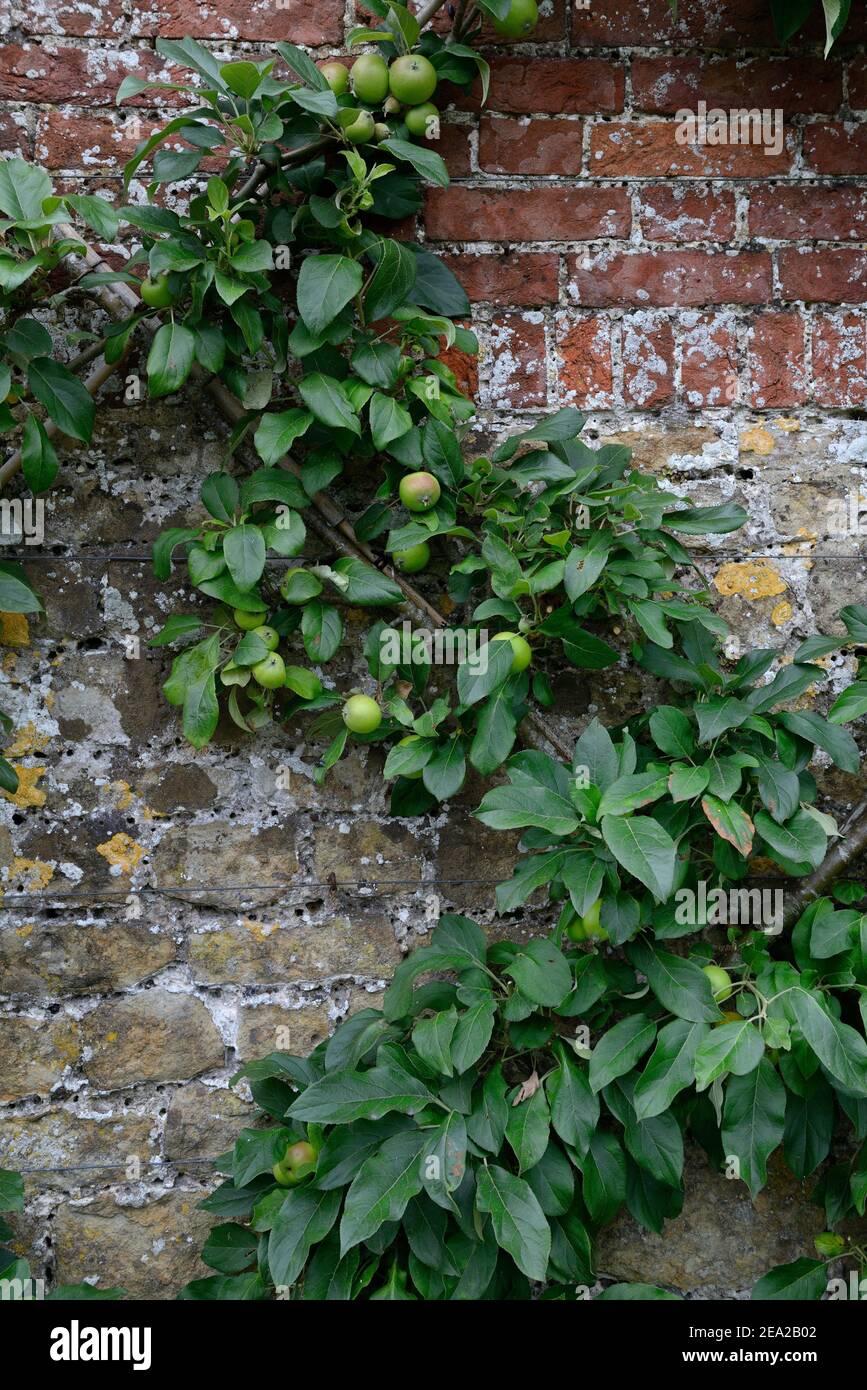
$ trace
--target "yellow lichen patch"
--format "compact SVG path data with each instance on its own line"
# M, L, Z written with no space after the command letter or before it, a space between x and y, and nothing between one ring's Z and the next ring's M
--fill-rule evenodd
M26 939L31 935L35 928L35 923L27 923L15 929L15 934L22 939Z
M97 852L104 857L113 868L118 868L121 874L128 876L133 873L146 853L145 848L137 843L126 832L119 832L112 836L110 840L97 846Z
M714 585L720 593L727 596L738 594L751 601L773 596L785 592L787 586L774 567L764 562L745 562L729 562L721 568L713 580Z
M243 926L260 941L267 939L273 933L280 930L282 924L278 922L270 924L266 924L247 918L242 918Z
M30 645L30 635L27 617L21 613L14 613L0 612L0 644L12 647L25 647Z
M798 432L801 427L800 422L796 419L781 417L777 417L773 422L775 426L784 431L789 432Z
M742 452L751 452L761 455L769 455L774 451L775 442L771 434L766 430L760 427L755 427L742 432L739 438L739 447Z
M20 808L37 807L44 805L46 800L46 794L35 786L37 782L46 772L46 767L24 767L13 763L18 779L18 789L14 794L4 791L3 795Z
M49 744L51 737L48 733L37 731L36 727L31 721L17 728L13 741L4 749L6 758L17 758L43 752Z
M791 603L786 600L783 600L773 608L770 616L772 622L775 626L780 627L789 622L792 617L793 611Z
M29 859L17 857L11 861L8 872L8 883L20 883L27 889L31 891L44 889L54 876L54 870L51 865L37 859Z
M127 810L132 803L133 794L128 782L122 779L103 785L100 789L101 799L110 800L117 810Z
M798 528L797 535L803 539L787 543L781 548L785 555L799 556L807 553L814 548L818 538L818 533L802 526Z

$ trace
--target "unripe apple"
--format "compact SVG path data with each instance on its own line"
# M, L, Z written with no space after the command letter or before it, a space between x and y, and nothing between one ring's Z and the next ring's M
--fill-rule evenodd
M353 93L361 102L377 107L389 93L389 68L384 58L378 53L365 53L358 57L352 66L350 79Z
M420 471L403 476L399 486L399 497L404 506L412 512L426 512L436 504L441 495L440 484L430 472Z
M252 631L257 627L263 625L267 615L266 610L259 610L255 612L249 612L239 609L234 609L233 614L234 620L239 628L244 631Z
M361 111L354 122L345 128L343 133L350 143L357 144L368 142L373 138L375 127L375 120L369 111Z
M389 87L392 95L400 102L410 105L416 105L426 102L432 97L437 85L437 73L431 62L423 55L414 53L400 56L393 61L388 70Z
M732 993L732 979L724 969L714 964L703 967L703 972L710 982L714 1000L718 1003L722 1002L730 997Z
M395 567L404 573L410 574L417 573L425 569L431 558L430 548L426 542L421 542L402 551L395 552L394 557Z
M525 638L514 632L504 631L494 635L492 641L510 640L513 653L511 672L516 673L523 671L530 665L532 658L532 650Z
M271 652L268 657L257 663L251 668L253 677L264 689L277 689L285 684L285 664L282 657L275 652Z
M264 624L252 629L253 633L260 638L270 653L275 651L279 644L279 635L273 627Z
M323 64L320 69L327 81L330 89L336 95L341 95L347 92L349 88L349 71L343 63L335 60Z
M353 695L345 702L342 712L343 721L351 732L359 734L368 734L374 732L379 726L382 720L382 712L377 702L367 695Z

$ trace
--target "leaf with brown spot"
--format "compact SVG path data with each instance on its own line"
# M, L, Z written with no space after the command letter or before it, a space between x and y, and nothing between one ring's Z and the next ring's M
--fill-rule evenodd
M737 803L725 802L714 796L709 794L702 798L702 810L718 834L736 848L743 857L748 857L751 851L755 829L752 821Z

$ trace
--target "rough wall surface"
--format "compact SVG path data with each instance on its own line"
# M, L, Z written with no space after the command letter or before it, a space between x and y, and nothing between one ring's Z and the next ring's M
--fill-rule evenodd
M184 589L153 580L147 552L157 530L196 515L197 479L221 462L222 429L194 395L153 406L107 387L92 447L70 451L48 511L46 545L26 558L47 609L44 620L2 619L2 704L15 718L19 793L0 802L0 1106L0 1166L30 1169L20 1245L51 1278L119 1283L141 1298L167 1297L202 1270L195 1253L208 1219L194 1207L212 1181L206 1160L228 1146L251 1107L226 1085L238 1061L281 1046L304 1052L346 1011L372 1000L404 950L422 938L442 906L467 911L506 935L545 929L543 909L495 924L491 885L510 872L515 843L472 820L481 786L471 783L443 814L413 822L389 820L379 755L354 753L317 789L302 729L274 732L248 745L230 725L199 755L188 749L160 692L167 660L145 644ZM468 288L482 362L461 364L480 404L480 440L561 402L587 407L587 439L630 442L638 464L704 501L732 498L748 507L750 527L711 546L700 562L741 645L793 646L864 595L864 538L829 534L829 508L863 486L867 451L867 192L867 17L859 8L843 43L825 63L812 31L784 57L773 47L767 0L683 0L675 22L664 0L594 0L588 12L545 0L534 44L492 47L493 84L487 109L461 99L440 140L455 183L431 194L417 233L446 255ZM332 0L285 4L36 0L24 7L0 0L0 132L5 146L50 165L59 186L120 196L119 167L159 117L142 99L118 113L113 93L127 73L169 76L153 40L190 34L224 54L264 53L272 40L292 39L322 57L338 50L355 14ZM797 1257L822 1219L791 1179L777 1178L756 1204L694 1157L683 1215L658 1239L622 1221L602 1243L603 1273L666 1283L700 1297L742 1294L767 1266ZM781 109L786 132L777 154L752 145L691 148L677 143L675 112L697 105ZM556 672L559 717L568 725L643 708L652 694L627 665L602 673ZM857 778L818 768L828 807L841 812L858 800ZM362 614L348 614L350 640L323 674L328 684L349 684ZM832 689L846 683L849 658L830 659Z

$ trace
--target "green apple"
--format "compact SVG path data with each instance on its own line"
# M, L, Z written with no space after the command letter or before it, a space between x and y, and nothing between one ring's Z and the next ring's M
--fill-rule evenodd
M142 283L140 287L140 295L144 303L153 308L160 309L167 307L174 302L174 296L169 288L167 273L163 272L152 279L148 277Z
M254 680L265 689L277 689L285 684L285 664L282 657L274 651L265 658L251 667Z
M394 554L394 563L396 568L404 573L410 574L417 573L425 569L431 558L430 548L426 542L420 542L415 545Z
M404 506L412 512L426 512L436 504L441 494L440 484L430 472L420 471L403 476L399 486L399 497Z
M368 142L373 138L375 129L375 121L370 112L361 111L354 122L344 128L344 135L352 144L359 144Z
M522 38L530 34L538 22L538 8L536 0L511 0L509 12L504 19L492 19L492 23L496 32L502 36L512 38Z
M370 105L378 106L389 93L389 68L384 58L378 53L364 53L356 59L351 70L350 82L353 93L360 101Z
M320 69L327 81L330 89L336 95L341 95L347 92L349 88L349 71L343 63L335 60L323 64Z
M252 629L253 633L260 638L267 648L269 652L275 651L279 644L279 635L273 627L264 624Z
M435 140L439 138L440 132L438 108L432 103L427 102L411 108L405 113L404 120L408 130L413 136Z
M408 54L396 58L388 68L389 88L392 96L402 103L412 106L426 102L432 97L437 85L437 73L431 62L421 54Z
M359 734L368 734L374 732L379 726L382 720L382 712L377 702L367 695L353 695L345 702L342 712L343 721L351 732Z
M249 612L239 609L234 609L233 614L234 621L239 628L244 631L252 631L257 627L263 625L267 615L267 610L259 610L255 612Z
M730 997L732 993L732 979L724 969L714 964L703 967L703 972L710 982L714 1000L718 1003L722 1002Z
M532 650L526 639L519 634L507 630L494 635L492 641L510 640L512 646L513 656L511 668L512 673L522 672L530 665L532 658Z

